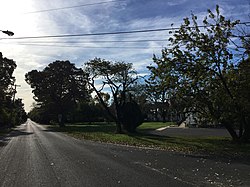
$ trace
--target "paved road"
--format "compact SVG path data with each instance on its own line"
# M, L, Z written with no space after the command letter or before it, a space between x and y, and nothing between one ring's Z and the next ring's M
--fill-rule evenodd
M210 159L204 156L180 154L157 150L130 147L76 140L61 133L55 132L47 131L45 127L37 124L31 121L29 121L19 127L7 138L0 138L0 186L33 186L83 186L81 187L89 186L93 187L98 186L129 186L127 187L139 186L143 187L152 186L162 187L169 186L179 187L184 186L250 186L250 167L249 163L227 160Z

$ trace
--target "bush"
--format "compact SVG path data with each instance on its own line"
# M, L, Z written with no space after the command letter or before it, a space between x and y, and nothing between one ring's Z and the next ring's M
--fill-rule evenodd
M8 125L10 119L10 115L5 111L7 110L1 109L0 110L0 127L3 127Z
M143 120L143 115L138 104L135 102L127 102L122 108L122 114L121 121L124 129L129 132L135 132L136 128L142 124Z

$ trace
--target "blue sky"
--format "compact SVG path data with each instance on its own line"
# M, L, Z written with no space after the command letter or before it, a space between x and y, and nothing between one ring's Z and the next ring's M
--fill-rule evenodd
M101 0L55 0L51 1L39 0L8 0L0 3L0 30L12 30L16 35L12 38L19 37L71 34L99 33L148 29L169 28L173 22L175 27L180 26L184 17L189 17L192 12L202 20L207 13L207 9L215 10L216 4L220 5L220 9L223 15L233 20L239 19L243 22L250 21L250 4L249 0L125 0L121 1ZM56 60L69 60L79 68L87 61L96 57L102 58L115 61L123 61L132 63L139 74L148 74L146 66L152 63L152 54L160 54L162 47L167 47L169 35L166 30L165 32L157 32L145 33L80 37L36 39L8 39L0 40L0 50L4 56L15 60L18 67L15 72L16 83L22 86L18 90L17 97L22 98L25 104L26 111L28 111L33 101L30 87L24 82L24 74L34 69L42 70L48 64ZM67 8L59 10L39 12L40 11L81 5L94 4L96 5L81 6L77 8ZM130 42L137 40L156 40L158 41L135 42ZM1 33L0 38L8 38Z

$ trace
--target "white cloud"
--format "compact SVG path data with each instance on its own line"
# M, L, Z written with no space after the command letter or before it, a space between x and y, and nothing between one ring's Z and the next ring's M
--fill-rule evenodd
M186 0L170 0L166 3L170 6L173 6L180 5L188 1Z

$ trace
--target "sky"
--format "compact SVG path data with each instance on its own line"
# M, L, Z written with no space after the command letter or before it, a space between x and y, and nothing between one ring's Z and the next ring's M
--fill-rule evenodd
M30 37L87 34L102 33L113 33L127 31L160 29L169 28L173 22L174 27L179 27L183 22L183 18L188 17L193 13L201 20L207 15L207 9L215 10L216 3L220 6L220 11L227 19L236 20L238 19L244 22L250 21L250 0L90 0L55 0L51 1L39 0L10 0L6 1L0 0L0 30L10 30L16 34L10 37L0 33L0 51L4 56L15 61L17 65L14 75L16 79L17 89L17 93L16 97L23 99L27 113L31 108L33 102L34 102L31 88L25 81L25 74L34 69L42 71L48 64L58 60L68 60L73 63L78 67L82 67L84 63L96 57L113 61L123 61L129 63L133 63L133 67L141 75L149 74L146 66L152 64L152 58L153 54L160 55L162 48L168 46L168 39L170 36L168 31L139 33L121 34L115 34L93 36L89 35L85 36L52 38L30 38Z

